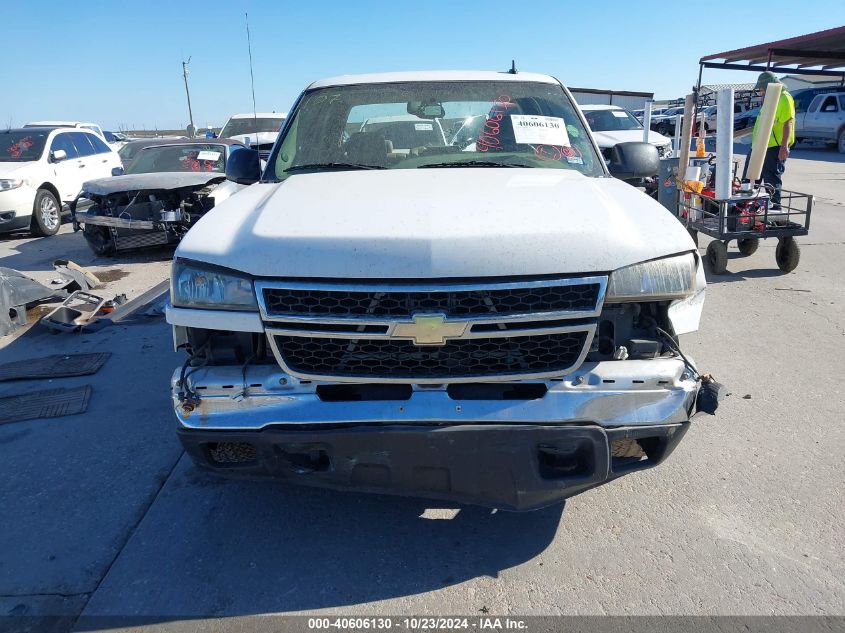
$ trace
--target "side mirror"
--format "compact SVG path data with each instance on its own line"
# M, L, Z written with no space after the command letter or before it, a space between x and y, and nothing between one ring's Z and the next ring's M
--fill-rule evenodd
M227 180L240 184L249 185L259 181L261 178L261 164L259 151L247 148L239 148L232 151L227 162L225 171Z
M659 157L657 148L649 143L639 142L622 142L613 147L610 153L609 171L614 177L624 180L651 177L656 175L659 170Z
M65 150L59 149L51 152L51 157L52 161L57 163L67 159L67 154Z
M124 174L124 169L121 165L121 167L113 167L111 171L111 175L114 176L119 176Z

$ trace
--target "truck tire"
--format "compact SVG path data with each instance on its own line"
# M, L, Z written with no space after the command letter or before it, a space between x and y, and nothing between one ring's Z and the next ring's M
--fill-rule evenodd
M109 256L115 253L114 243L111 237L108 227L84 224L83 229L83 234L89 247L96 256Z
M46 189L38 189L35 197L30 227L30 231L33 235L40 236L50 236L54 235L59 231L61 224L61 206L53 193Z
M712 273L717 274L722 274L726 272L727 268L727 248L725 244L718 240L713 240L708 245L706 253L706 259Z
M759 246L759 238L749 238L747 239L738 239L737 244L738 249L743 256L749 256L756 252Z
M787 273L793 271L798 265L800 258L800 249L797 242L790 236L779 238L775 253L777 265L782 271Z

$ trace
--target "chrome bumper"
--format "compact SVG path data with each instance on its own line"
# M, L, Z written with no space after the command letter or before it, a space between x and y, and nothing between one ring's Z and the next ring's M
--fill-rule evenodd
M350 425L371 423L510 424L555 424L578 423L612 427L672 424L689 421L694 409L698 384L680 360L664 359L585 363L564 378L540 381L549 388L543 397L531 400L455 400L448 395L445 385L426 386L416 385L410 399L404 400L346 402L324 402L317 396L316 387L323 383L299 380L270 365L248 367L244 373L240 366L215 366L198 369L189 375L188 381L200 400L186 407L178 384L180 371L174 373L171 383L174 410L182 430L256 431L272 427L291 429L308 426Z

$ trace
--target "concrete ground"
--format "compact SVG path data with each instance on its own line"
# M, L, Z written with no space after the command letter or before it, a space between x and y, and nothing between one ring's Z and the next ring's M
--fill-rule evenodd
M91 291L109 300L120 294L126 294L128 300L132 300L160 282L168 278L173 247L134 251L119 257L98 257L90 250L81 232L74 233L67 216L58 234L47 238L32 237L27 233L0 234L0 266L16 269L51 288L50 281L59 277L52 263L57 259L71 260L95 274L104 283ZM61 303L60 299L29 310L28 319L30 325L49 309ZM19 330L6 337L0 337L0 349L11 340L23 333Z
M774 265L774 241L764 241L756 254L744 259L732 248L728 274L711 276L701 331L682 340L685 350L732 391L715 418L697 421L675 453L659 468L635 474L569 500L566 505L524 515L471 508L444 508L436 502L333 492L213 478L196 470L179 448L168 398L168 378L181 357L171 351L170 331L160 318L80 336L52 335L35 328L2 350L3 360L74 351L110 350L114 355L96 376L54 381L56 385L93 384L94 393L86 415L0 425L0 614L68 615L52 624L55 631L73 628L76 616L146 615L168 628L189 624L192 618L218 618L209 630L249 630L240 616L281 613L401 614L695 614L700 615L845 614L845 525L841 367L845 352L845 157L828 151L796 150L788 165L786 187L817 194L810 235L800 240L803 255L798 270L785 276ZM43 387L40 382L0 383L0 395ZM76 621L77 629L101 629L97 619Z

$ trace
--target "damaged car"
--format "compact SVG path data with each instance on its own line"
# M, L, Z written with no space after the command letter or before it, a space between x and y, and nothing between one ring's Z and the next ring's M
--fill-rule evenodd
M217 204L241 189L243 185L225 180L225 166L232 153L246 147L237 142L222 139L212 141L187 140L143 147L127 167L113 169L113 177L87 181L72 208L74 231L81 230L91 250L98 255L112 255L120 251L178 243L193 225ZM92 203L85 212L77 212L78 202L85 198Z
M298 98L263 171L257 150L239 150L227 166L227 179L251 185L199 221L175 251L167 316L177 348L186 352L170 380L179 438L195 463L218 474L274 477L304 485L428 497L516 510L540 508L663 462L684 437L696 413L714 411L711 382L680 349L679 336L698 329L705 293L704 267L690 235L668 210L621 179L654 174L658 149L647 143L618 143L608 165L570 93L557 79L542 74L452 71L350 75L315 82ZM430 132L438 121L479 116L470 143L446 144L425 138L409 150L362 123L395 115L404 110L416 131Z

